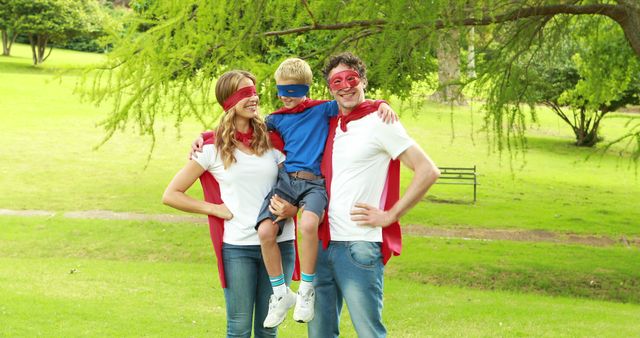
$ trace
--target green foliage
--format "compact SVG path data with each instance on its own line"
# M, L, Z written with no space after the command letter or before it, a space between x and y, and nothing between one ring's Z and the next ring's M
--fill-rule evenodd
M304 4L299 2L270 1L252 2L193 0L178 5L172 2L146 1L131 2L136 14L129 17L126 26L130 27L126 34L113 40L114 49L106 65L87 78L85 84L92 85L91 98L99 104L110 98L114 104L112 114L103 124L107 131L107 138L131 121L142 134L154 135L154 122L157 115L168 114L175 116L177 126L187 116L195 116L205 126L211 126L217 114L221 112L211 93L215 78L224 71L235 68L249 69L259 77L258 87L265 103L275 104L273 73L279 62L288 57L296 56L304 58L312 65L316 75L316 85L312 93L316 98L326 92L319 71L329 54L349 50L358 53L369 65L369 90L380 89L404 97L409 95L413 82L429 80L428 74L436 69L429 44L424 42L430 38L428 30L411 27L427 18L434 18L437 12L433 4L416 3L411 1L389 1L370 6L363 6L355 2L329 1L309 3L310 17ZM328 23L379 18L392 21L394 29L383 29L377 26L340 30L316 31L303 35L288 35L269 37L267 32L318 22Z
M607 112L614 111L628 104L638 104L640 92L640 62L628 47L619 28L610 22L596 19L590 21L587 27L591 34L582 30L585 34L577 35L580 52L573 55L573 61L580 78L573 89L567 91L560 97L560 102L575 107L584 107L585 110Z
M90 52L105 52L113 47L108 43L109 39L108 36L121 34L124 28L122 24L123 18L126 14L127 10L119 7L114 8L109 2L101 6L94 6L91 10L91 14L92 18L90 20L94 22L93 26L78 35L62 41L53 43L53 47Z
M28 36L32 47L34 64L42 63L46 59L44 52L49 42L54 42L61 45L73 38L81 35L94 36L103 30L107 17L98 2L90 0L13 0L9 4L13 18L12 26L15 31Z
M170 1L138 0L131 3L134 12L126 21L127 33L110 41L115 47L107 63L86 79L90 99L99 104L109 101L113 110L103 125L107 132L105 141L117 130L133 122L141 134L154 136L156 116L173 115L177 127L186 117L194 116L205 126L211 126L221 111L210 93L215 79L220 73L233 68L244 68L257 74L263 101L271 108L275 103L272 73L283 58L295 56L307 59L316 73L316 82L311 95L327 97L319 71L330 54L348 50L358 54L369 66L369 91L386 96L410 97L417 81L433 89L436 69L435 55L439 32L446 36L449 28L462 29L459 39L462 47L474 42L478 55L478 96L485 101L485 127L495 139L496 150L526 148L524 133L531 121L535 121L535 109L525 109L535 104L531 92L531 66L544 52L555 53L554 44L572 37L572 15L559 15L594 8L588 14L614 15L607 12L614 6L630 15L640 15L629 1L580 0L569 3L547 0L480 0L472 2L464 0L442 0L423 2L404 0L377 0L364 3L352 1L229 1L191 0L178 3ZM617 61L628 56L637 63L638 57L629 47L634 30L627 25L622 29L611 29L607 32L617 41L611 47ZM578 97L589 99L591 104L606 98L617 81L632 81L620 78L625 71L621 69L598 95L588 83L576 84L579 91L565 98L576 102ZM593 81L599 76L614 75L606 71L611 62L603 60L595 62L596 48L592 47L592 56L583 55L582 72L596 72L585 76ZM477 25L476 37L472 42L461 26ZM597 22L598 16L585 16L586 27ZM621 20L608 26L622 26Z
M14 20L13 6L11 6L11 0L0 0L0 30L6 30L11 28Z
M612 20L604 17L582 17L560 16L550 21L520 28L521 22L513 23L509 30L516 30L526 37L511 40L512 47L499 41L491 44L480 64L482 69L479 84L490 93L487 108L492 123L499 136L506 126L513 126L510 121L504 122L505 115L514 117L516 136L520 136L526 125L523 105L528 106L533 113L535 105L544 104L552 108L573 130L576 136L576 144L582 146L592 146L599 140L598 131L600 122L603 116L628 104L639 104L640 60L629 47L622 31ZM506 74L496 72L500 68L508 70ZM535 122L535 114L530 119Z

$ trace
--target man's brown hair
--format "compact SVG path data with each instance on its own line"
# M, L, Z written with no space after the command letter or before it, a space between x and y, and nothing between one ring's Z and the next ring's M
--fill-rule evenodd
M323 74L328 84L329 80L329 73L340 64L343 64L355 70L360 75L361 81L365 84L367 83L366 72L366 66L362 60L356 56L349 52L344 52L339 54L331 56L329 60L325 66L323 70Z

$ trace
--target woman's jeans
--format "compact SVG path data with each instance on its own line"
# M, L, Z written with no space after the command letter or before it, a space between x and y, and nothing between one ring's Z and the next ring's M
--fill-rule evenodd
M278 334L276 328L267 329L262 326L268 311L268 305L270 296L273 292L263 260L259 245L234 245L223 243L222 253L227 286L224 290L227 316L227 337L251 337L252 323L254 331L254 337L274 337ZM294 267L295 251L293 240L279 243L283 264L283 269L287 285L290 284Z
M344 298L348 308L352 323L359 338L369 338L386 337L386 329L382 322L383 294L383 278L384 266L382 261L381 244L377 242L355 241L331 241L327 249L323 250L321 242L318 251L318 257L314 285L316 293L315 312L315 317L308 325L308 337L313 338L330 338L339 336L339 321Z

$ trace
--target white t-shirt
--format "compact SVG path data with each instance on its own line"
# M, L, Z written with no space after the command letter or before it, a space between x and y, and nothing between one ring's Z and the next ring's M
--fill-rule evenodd
M262 203L276 182L278 169L277 165L285 160L284 155L274 148L266 152L262 156L250 155L236 149L234 153L236 161L225 170L221 156L217 156L217 151L214 145L204 145L202 153L198 155L195 161L212 174L219 184L221 197L227 207L233 215L232 220L225 220L223 242L236 245L259 245L260 241L255 227ZM285 224L282 234L276 240L280 242L294 239L294 229L293 222L290 218Z
M328 212L331 236L331 240L344 241L359 241L382 242L382 231L380 227L359 226L351 220L350 213L356 202L362 202L373 206L379 207L388 171L390 159L395 159L407 149L413 145L414 141L409 137L401 123L386 124L375 114L370 114L362 118L349 122L346 133L338 126L336 130L333 147L331 192Z

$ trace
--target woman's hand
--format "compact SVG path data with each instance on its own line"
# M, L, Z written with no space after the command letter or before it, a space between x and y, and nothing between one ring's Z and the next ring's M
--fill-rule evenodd
M398 116L397 115L394 111L388 104L383 102L379 105L378 110L378 115L385 123L390 124L395 122L399 120Z
M294 206L287 201L283 199L276 194L271 197L269 209L272 214L278 216L274 222L278 222L285 219L293 217L297 214L298 208Z
M226 206L225 204L212 204L212 211L210 214L217 217L221 218L225 220L229 220L233 218L233 214L231 212Z
M191 145L191 149L189 155L189 160L196 158L197 158L197 152L202 152L203 148L204 140L202 136L200 136L196 139L195 139Z

